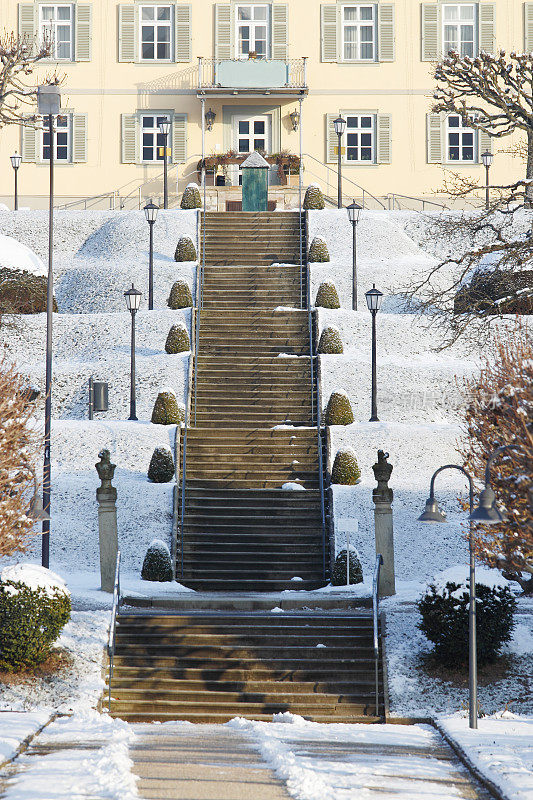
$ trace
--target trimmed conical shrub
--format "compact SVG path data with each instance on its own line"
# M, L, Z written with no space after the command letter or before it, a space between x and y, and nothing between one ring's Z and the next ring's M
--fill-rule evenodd
M333 567L331 579L332 585L337 586L346 585L347 581L347 573L348 571L349 584L358 584L363 582L363 574L361 564L357 554L350 549L349 558L349 564L347 564L348 554L346 549L340 552L337 556Z
M176 354L182 352L186 352L190 350L190 341L188 332L186 326L182 323L177 323L171 327L166 340L165 347L165 351L169 354Z
M176 262L191 262L196 261L197 255L195 245L190 237L184 236L179 239L175 252L174 258Z
M335 457L331 476L333 484L346 485L356 485L359 481L361 476L355 451L351 448L347 448L338 451Z
M320 307L332 309L336 309L340 308L340 303L337 291L335 285L331 282L324 282L320 284L316 297L315 304L316 307Z
M303 208L306 210L321 210L325 208L325 202L323 194L319 186L314 183L307 188L304 200Z
M334 392L330 397L327 407L325 417L325 425L348 425L354 423L354 417L349 398L344 392Z
M329 326L324 328L321 334L318 347L318 354L343 354L343 345L339 330L333 326Z
M202 204L198 185L194 183L190 183L186 188L183 193L180 205L182 209L192 209L201 208Z
M312 263L322 263L330 261L329 251L325 240L320 237L315 236L311 244L309 250L308 260Z
M172 310L176 310L184 308L192 307L193 304L191 291L187 283L182 280L177 280L173 285L171 289L167 304Z
M148 480L155 483L168 483L174 478L175 472L175 466L171 452L168 448L162 447L155 447L148 470Z
M154 539L148 548L142 565L141 578L144 580L156 582L168 582L173 581L171 555L168 547L162 540Z
M184 421L184 411L179 406L175 395L173 391L167 389L159 392L153 410L151 420L152 424L160 424L164 425L179 424Z

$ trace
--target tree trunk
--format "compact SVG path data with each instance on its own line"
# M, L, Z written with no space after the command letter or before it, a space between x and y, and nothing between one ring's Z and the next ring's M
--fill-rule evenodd
M527 158L526 179L531 180L532 182L526 187L524 203L525 208L533 209L533 130L530 128L527 133L527 137L528 149Z

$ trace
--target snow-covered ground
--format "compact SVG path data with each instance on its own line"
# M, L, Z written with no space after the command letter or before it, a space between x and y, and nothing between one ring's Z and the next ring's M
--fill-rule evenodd
M23 742L33 735L44 725L49 721L50 713L42 708L40 711L25 713L14 711L0 712L0 765L4 762L14 757L22 742Z

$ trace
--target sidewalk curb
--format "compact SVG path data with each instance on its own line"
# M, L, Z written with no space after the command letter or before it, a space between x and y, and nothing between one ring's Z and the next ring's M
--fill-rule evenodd
M8 765L13 763L20 755L26 751L34 739L49 725L59 716L64 716L57 712L53 712L47 721L43 724L35 731L22 740L11 757L0 762L0 769L4 769ZM26 712L19 712L22 714Z

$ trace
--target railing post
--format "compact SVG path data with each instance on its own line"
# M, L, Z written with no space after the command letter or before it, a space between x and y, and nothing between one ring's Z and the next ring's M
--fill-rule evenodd
M303 86L307 88L307 63L308 57L303 57Z
M199 85L199 89L203 87L203 57L198 57L198 61L199 77L198 81Z

